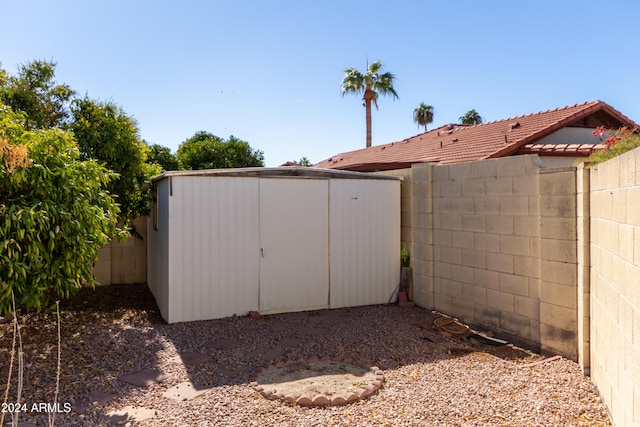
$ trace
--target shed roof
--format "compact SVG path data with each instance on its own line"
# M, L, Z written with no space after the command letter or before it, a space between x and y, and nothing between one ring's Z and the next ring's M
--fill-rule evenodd
M313 178L357 179L392 180L402 180L402 177L391 176L379 174L367 173L330 169L315 168L299 166L286 166L269 168L259 167L198 170L174 171L170 171L164 172L159 175L152 177L151 181L155 183L166 178L175 177L193 176L214 177L250 177L273 178L293 177L300 178Z
M490 158L509 156L514 154L535 153L542 155L588 155L597 145L572 144L565 147L558 147L554 150L549 147L536 147L536 142L564 127L596 128L601 125L610 128L627 127L636 128L637 124L604 102L596 100L584 103L477 125L449 124L401 141L338 154L315 165L316 167L369 172L379 170L399 169L409 167L413 164L430 162L445 164L467 162Z

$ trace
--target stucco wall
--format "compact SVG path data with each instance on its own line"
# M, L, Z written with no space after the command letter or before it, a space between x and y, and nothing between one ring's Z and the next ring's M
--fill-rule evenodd
M596 166L590 170L591 200L590 205L591 249L591 317L590 322L591 344L590 350L591 375L610 412L615 426L640 426L640 150L637 149Z

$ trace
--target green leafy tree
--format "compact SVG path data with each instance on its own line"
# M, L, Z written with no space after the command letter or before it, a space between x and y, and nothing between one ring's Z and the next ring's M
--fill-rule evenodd
M74 100L71 109L73 119L69 127L77 138L78 145L83 159L95 159L109 169L117 173L117 177L109 182L108 190L115 196L120 208L120 220L126 228L133 218L147 214L150 195L148 189L150 176L160 173L161 169L158 165L146 163L150 149L140 138L138 128L135 120L126 114L121 108L110 102L101 102L86 98Z
M300 166L310 167L313 166L313 162L312 164L311 161L305 157L302 157L300 160L291 162L293 163Z
M423 104L425 103L421 103L415 110L414 108L413 117L414 121L420 126L424 126L425 132L427 131L427 125L433 122L434 114L435 112L433 107L429 105Z
M459 118L462 124L471 125L477 125L483 123L483 119L475 109L472 109Z
M262 151L252 149L248 142L239 139L233 136L226 140L205 131L198 131L193 136L182 143L177 151L177 156L181 169L186 170L192 170L249 167L259 167L264 166L264 156Z
M170 149L167 147L162 146L158 144L150 144L149 147L149 153L148 157L147 162L151 164L156 164L160 166L164 171L174 171L179 170L179 165L178 160L176 155L172 153Z
M378 110L378 105L377 101L379 94L385 95L390 94L395 98L399 98L393 86L395 76L389 72L381 73L382 65L382 61L377 61L368 66L367 70L364 74L353 68L346 68L341 88L343 96L348 93L358 95L362 94L363 104L366 110L366 147L371 147L372 143L371 106L372 102Z
M75 92L68 86L64 84L60 84L55 81L55 73L56 63L45 61L33 61L19 66L17 75L7 77L4 70L0 71L0 99L14 111L26 113L26 120L25 125L28 129L60 127L67 123L69 116L69 103Z
M49 305L52 296L67 298L86 284L96 284L92 275L92 263L97 259L98 249L119 233L117 227L118 207L106 188L115 175L93 160L83 160L72 134L61 129L31 130L25 122L25 116L16 114L0 101L0 313L7 314L11 312L12 293L17 303L29 310L38 310Z

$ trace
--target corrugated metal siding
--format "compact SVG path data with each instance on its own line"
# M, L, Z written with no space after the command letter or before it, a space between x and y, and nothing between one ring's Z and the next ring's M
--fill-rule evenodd
M169 282L168 271L169 249L169 211L169 185L168 180L157 183L157 195L153 213L147 220L147 279L148 285L157 303L163 318L166 319L169 314Z
M387 303L394 294L400 278L400 181L379 181L335 179L330 182L330 308Z
M258 310L258 285L259 261L257 255L259 244L258 178L244 178L222 177L213 179L205 177L191 176L171 179L173 183L170 199L170 248L169 267L170 298L169 322L218 318L236 314L241 315L253 310Z
M328 308L328 181L312 179L272 179L266 178L260 180L260 245L265 251L260 257L260 312L264 314Z

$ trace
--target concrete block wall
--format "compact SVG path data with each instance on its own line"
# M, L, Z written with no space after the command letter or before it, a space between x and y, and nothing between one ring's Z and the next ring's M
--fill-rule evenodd
M540 267L540 324L541 352L560 354L577 361L578 357L577 324L578 320L577 285L577 200L576 167L539 169Z
M540 330L541 305L540 300L540 263L539 178L540 165L536 156L518 156L477 162L433 167L433 268L434 300L433 308L460 318L469 323L483 325L517 339L531 347L539 348L541 343Z
M132 237L123 242L114 241L99 250L99 259L95 262L93 271L96 279L101 285L145 283L147 279L146 217L142 217L135 220L134 224L142 239Z
M590 357L591 375L611 415L615 426L640 426L640 148L593 167L590 171L590 229L591 233L590 256L591 269L590 282Z

